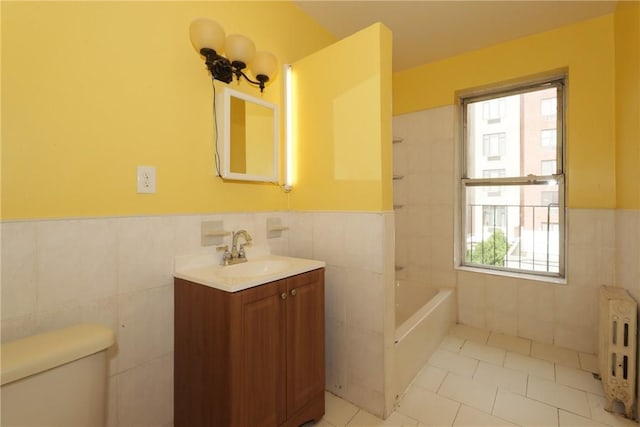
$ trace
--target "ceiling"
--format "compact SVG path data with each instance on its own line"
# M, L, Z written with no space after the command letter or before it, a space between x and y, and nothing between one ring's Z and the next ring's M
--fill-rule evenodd
M468 51L473 50L614 12L615 0L595 1L575 1L515 0L493 1L475 0L459 1L455 0L441 1L429 0L391 1L296 0L296 4L338 38L344 38L376 22L381 22L391 29L393 34L393 70L399 71Z

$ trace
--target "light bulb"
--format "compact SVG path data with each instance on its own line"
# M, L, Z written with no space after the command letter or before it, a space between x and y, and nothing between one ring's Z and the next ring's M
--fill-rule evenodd
M252 61L256 53L255 46L252 40L242 35L236 34L232 34L227 37L225 47L226 55L231 62L237 62L241 63L245 66Z
M201 49L206 48L214 50L219 55L223 52L225 39L225 33L222 27L216 22L212 20L204 18L200 18L193 21L190 25L189 29L191 42L196 51L200 53Z
M267 77L265 81L272 79L277 69L277 60L275 56L269 52L261 51L256 53L255 57L250 66L252 74L259 80L261 80L261 76Z

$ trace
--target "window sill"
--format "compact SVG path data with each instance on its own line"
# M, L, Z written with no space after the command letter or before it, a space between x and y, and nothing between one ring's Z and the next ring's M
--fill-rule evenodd
M455 269L461 271L483 274L520 279L562 285L566 285L567 283L566 277L553 277L533 274L519 273L508 271L493 270L467 266L456 266Z

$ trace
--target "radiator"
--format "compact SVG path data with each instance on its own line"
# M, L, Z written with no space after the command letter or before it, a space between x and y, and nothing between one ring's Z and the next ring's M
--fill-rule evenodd
M601 286L600 293L599 355L599 368L606 399L605 409L611 412L614 401L618 401L624 404L626 418L632 418L635 400L636 388L637 328L637 303L625 289L617 287Z

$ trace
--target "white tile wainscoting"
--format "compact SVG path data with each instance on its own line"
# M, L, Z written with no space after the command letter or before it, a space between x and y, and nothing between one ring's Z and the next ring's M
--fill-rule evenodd
M327 387L374 413L381 415L385 409L385 359L390 351L384 340L385 328L392 331L393 305L384 311L393 284L393 219L392 214L372 213L319 213L262 212L201 215L182 215L18 221L3 221L2 226L2 342L83 322L96 322L112 328L117 336L117 346L111 350L108 413L108 426L171 426L173 417L173 283L172 272L174 255L214 251L216 247L200 247L201 221L223 220L225 230L247 229L256 244L269 245L274 254L320 259L327 262L326 286L327 314ZM267 239L266 220L278 216L289 229L278 238Z

